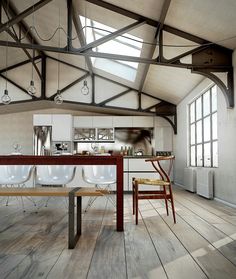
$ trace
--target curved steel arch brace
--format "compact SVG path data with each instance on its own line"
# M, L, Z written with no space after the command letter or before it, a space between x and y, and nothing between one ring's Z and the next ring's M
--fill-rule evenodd
M213 73L218 71L216 69L206 68L207 69L199 68L193 68L190 72L200 74L212 80L221 90L226 100L227 106L229 108L233 108L234 106L234 90L233 85L234 87L233 78L233 68L231 67L232 68L221 69L220 72L226 72L227 74L227 87L224 83L218 76L214 75L215 74Z

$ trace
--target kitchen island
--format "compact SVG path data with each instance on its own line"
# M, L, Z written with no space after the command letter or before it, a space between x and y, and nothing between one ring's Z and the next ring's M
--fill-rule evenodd
M123 157L119 155L115 156L79 156L75 155L53 156L43 156L21 155L0 155L0 165L76 165L115 165L116 167L117 182L116 183L117 187L116 192L117 197L116 220L116 227L117 231L123 231L124 226L123 205Z

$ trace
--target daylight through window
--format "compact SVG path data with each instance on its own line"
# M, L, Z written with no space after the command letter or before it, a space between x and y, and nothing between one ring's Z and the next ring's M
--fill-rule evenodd
M217 167L218 165L218 143L217 120L217 89L216 85L208 90L189 105L189 132L190 138L189 142L190 154L190 166Z

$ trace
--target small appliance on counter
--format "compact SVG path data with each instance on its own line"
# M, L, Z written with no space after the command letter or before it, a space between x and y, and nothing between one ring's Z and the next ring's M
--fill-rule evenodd
M70 155L72 154L71 147L71 142L52 142L53 150L53 155Z

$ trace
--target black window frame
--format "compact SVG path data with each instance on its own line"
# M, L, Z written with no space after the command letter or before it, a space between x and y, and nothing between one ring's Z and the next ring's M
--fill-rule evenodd
M217 105L215 110L213 110L212 105L212 93L214 89L216 93L216 105L217 103L217 89L216 85L213 85L202 93L202 94L190 103L188 107L189 121L189 166L192 167L200 167L217 168L218 166L218 156L217 158L217 163L215 166L213 163L213 145L216 141L217 143L217 151L218 149L218 130L216 139L213 139L213 123L212 118L215 113L217 117L218 115ZM210 117L210 139L208 140L204 140L204 120L208 117ZM204 94L207 94L209 91L209 113L205 115L204 114L204 103L203 105ZM210 143L210 164L205 164L205 160L209 158L205 158L204 149L204 145ZM200 123L201 120L201 130L202 128L201 142L197 143L197 123ZM196 116L197 116L196 103L200 98L201 106L201 116L198 120ZM198 145L202 147L202 157L201 162L202 163L198 164L197 155L197 149ZM194 136L195 138L194 143L191 143L192 140L191 135L191 128L193 124L195 128L195 132ZM194 103L194 121L191 122L191 107ZM191 149L194 148L195 150L195 156L194 160L192 160L192 154ZM191 163L194 161L194 164ZM218 155L218 151L217 154Z

